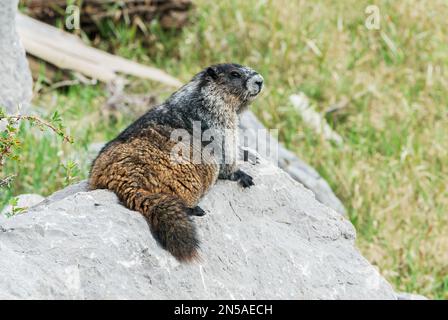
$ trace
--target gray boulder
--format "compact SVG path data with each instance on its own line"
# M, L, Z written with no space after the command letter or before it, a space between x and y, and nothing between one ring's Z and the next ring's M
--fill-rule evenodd
M0 100L0 106L5 108L8 113L16 114L20 104L22 107L21 111L26 112L29 107L32 94L32 80L24 50L21 43L16 30L15 22L18 0L3 1L0 7Z
M319 174L316 170L297 157L294 153L288 150L272 136L268 134L267 140L272 142L276 152L269 152L266 157L285 171L295 180L301 183L315 194L317 200L333 209L341 214L346 215L345 207L334 193L329 185ZM240 117L240 129L242 129L240 136L240 142L244 144L244 137L246 137L248 144L252 149L257 150L256 146L257 140L257 130L261 130L266 129L263 125L251 111L245 111Z
M105 190L87 191L86 182L71 186L54 194L25 213L11 218L0 217L0 299L36 298L49 299L247 299L397 299L393 289L354 247L355 231L351 223L339 214L317 201L312 193L273 164L261 159L258 165L245 164L244 169L253 175L256 185L245 191L234 182L220 181L199 204L207 211L207 216L195 218L201 242L201 262L192 264L181 264L155 242L142 215L122 206L113 193Z

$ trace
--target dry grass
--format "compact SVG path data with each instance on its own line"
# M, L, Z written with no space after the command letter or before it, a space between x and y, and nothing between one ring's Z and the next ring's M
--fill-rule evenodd
M448 96L446 90L448 86L448 27L446 23L448 8L446 1L374 1L381 11L381 30L368 30L364 24L367 15L363 12L370 1L230 1L215 3L201 0L196 2L199 8L196 24L184 32L179 47L170 47L169 43L159 54L180 58L182 62L159 59L174 72L186 79L201 66L219 61L235 61L253 66L266 77L267 89L262 99L256 103L255 109L266 125L280 129L281 139L302 157L317 168L331 183L336 192L343 200L358 231L358 244L362 251L399 290L415 292L437 298L448 298ZM299 90L304 91L321 111L335 103L356 97L361 92L367 93L349 103L347 107L330 119L336 131L345 138L345 146L338 149L306 129L299 116L289 107L287 96Z

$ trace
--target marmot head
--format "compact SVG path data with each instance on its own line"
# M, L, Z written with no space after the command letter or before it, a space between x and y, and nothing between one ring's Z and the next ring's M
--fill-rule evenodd
M217 102L217 100L221 100L227 105L232 107L237 112L241 112L260 93L263 87L264 81L263 77L251 68L237 64L229 63L212 65L205 69L197 75L201 82L200 86L204 95L211 97Z

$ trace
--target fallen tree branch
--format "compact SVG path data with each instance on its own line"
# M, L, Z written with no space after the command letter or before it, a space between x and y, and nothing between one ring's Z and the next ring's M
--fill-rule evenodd
M159 82L172 87L179 87L183 83L161 70L153 67L145 66L121 57L116 56L89 46L85 44L76 36L26 16L19 14L17 17L17 27L24 46L28 53L52 64L60 68L79 72L87 76L107 83L113 81L119 77L118 73L126 74Z
M308 98L304 93L300 92L299 94L295 94L290 96L290 101L295 110L300 114L305 124L309 126L312 129L318 134L323 136L327 140L332 141L339 145L343 145L343 140L341 136L331 128L324 118L317 112L314 109L311 105Z

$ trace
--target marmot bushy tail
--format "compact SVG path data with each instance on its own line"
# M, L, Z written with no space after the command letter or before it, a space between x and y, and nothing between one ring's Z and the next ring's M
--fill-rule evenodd
M238 116L261 91L263 84L263 78L250 68L235 64L221 64L209 67L199 73L188 83L168 98L166 102L150 110L105 146L94 161L90 173L89 184L92 189L111 189L127 207L143 214L156 238L161 245L180 261L190 261L198 258L199 240L191 217L206 214L197 204L218 178L236 181L245 188L254 184L252 178L237 167L236 155Z
M199 246L194 225L188 214L194 214L194 209L188 208L185 203L176 196L163 194L152 194L147 191L141 191L131 195L126 205L131 209L141 212L148 221L152 231L159 242L179 260L193 260L197 258L197 250Z

